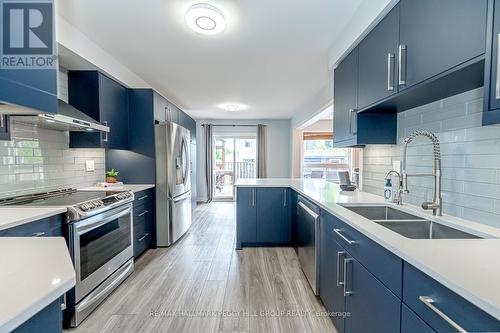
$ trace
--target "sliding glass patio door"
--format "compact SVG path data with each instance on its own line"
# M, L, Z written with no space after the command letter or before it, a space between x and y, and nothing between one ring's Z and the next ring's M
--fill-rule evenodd
M213 145L214 158L213 173L213 187L212 191L214 200L233 200L234 196L234 184L238 179L245 178L256 178L256 170L257 144L255 135L239 136L224 134L214 134Z

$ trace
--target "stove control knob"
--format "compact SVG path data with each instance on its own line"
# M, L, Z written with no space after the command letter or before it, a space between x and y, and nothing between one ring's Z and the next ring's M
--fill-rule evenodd
M91 202L93 203L95 207L100 207L102 204L103 203L99 200L95 200Z
M89 209L91 209L95 208L95 204L94 206L93 202L89 202L85 205L87 205Z
M78 207L83 211L87 211L88 209L88 208L87 204L82 204Z

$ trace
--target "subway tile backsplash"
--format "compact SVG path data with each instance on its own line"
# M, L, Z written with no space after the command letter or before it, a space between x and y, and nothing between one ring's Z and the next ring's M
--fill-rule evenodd
M409 110L398 114L398 145L368 145L364 150L363 179L363 189L368 192L381 195L383 190L385 174L392 169L392 161L402 160L402 139L416 129L426 129L436 133L441 142L442 158L442 183L443 209L444 213L500 228L500 126L481 126L483 95L483 88L478 88L464 93ZM408 147L408 173L427 173L432 172L431 144L424 138L418 138ZM418 206L425 200L431 200L433 196L433 178L415 178L409 177L410 194L404 196L404 201Z
M36 192L41 192L61 188L71 187L76 188L90 186L105 179L105 149L69 149L69 132L58 131L41 128L21 123L17 121L11 121L12 139L9 141L0 141L0 197L5 197ZM85 172L85 160L95 160L95 171Z

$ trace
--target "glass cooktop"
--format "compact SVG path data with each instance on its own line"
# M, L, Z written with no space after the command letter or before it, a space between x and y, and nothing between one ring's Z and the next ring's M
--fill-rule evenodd
M0 205L33 206L61 206L65 207L74 205L91 200L99 199L103 199L107 196L117 193L121 191L82 191L80 192L74 192L63 194L58 195L45 198L37 198L35 197L31 198L27 198L20 201L14 200L11 202L6 202L0 203Z

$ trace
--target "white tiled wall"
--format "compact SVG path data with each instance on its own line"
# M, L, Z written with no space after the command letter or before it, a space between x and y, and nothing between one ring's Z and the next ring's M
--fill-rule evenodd
M481 119L483 96L483 88L479 88L398 114L398 145L369 145L364 149L363 180L363 190L382 195L385 173L392 169L392 160L402 160L402 139L416 129L427 129L436 133L441 142L444 213L490 225L500 227L500 126L481 126ZM408 150L408 173L432 173L432 158L431 147L426 138L420 138L411 143ZM409 177L410 194L403 197L408 202L419 206L423 200L432 200L433 192L433 178L413 178Z
M19 123L13 121L11 125L12 135L12 141L0 141L0 197L5 197L27 193L40 192L63 187L84 187L93 185L97 182L104 181L104 167L105 149L69 149L69 133L65 132L45 129ZM85 172L85 160L95 160L95 172Z

